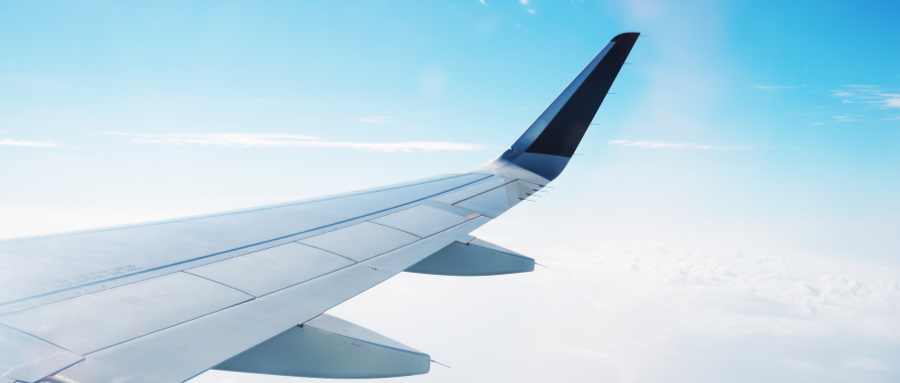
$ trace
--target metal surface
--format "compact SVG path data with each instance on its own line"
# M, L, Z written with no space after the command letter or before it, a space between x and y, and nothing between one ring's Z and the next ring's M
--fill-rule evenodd
M227 309L127 342L88 355L82 363L60 375L80 383L120 381L137 382L163 381L168 382L181 381L194 376L250 348L316 316L391 277L424 258L488 222L487 218L479 217L449 230L360 264L353 265L334 272Z
M454 205L474 211L486 216L493 218L497 217L509 209L509 205L504 187L499 187L494 189L472 197L457 203Z
M329 252L297 243L289 243L280 246L188 270L186 272L232 287L241 291L258 297L305 281L350 265L353 261Z
M423 238L434 234L466 221L463 216L429 206L420 205L416 207L376 219L371 222L394 228Z
M0 326L0 373L7 378L31 383L81 361L83 357L19 331L5 326Z
M533 259L522 256L512 251L482 240L477 239L467 243L457 241L410 267L405 271L426 274L462 276L476 276L499 275L534 271L535 264Z
M359 262L404 246L416 241L421 238L405 232L369 222L359 224L305 239L298 242L337 254Z
M82 355L152 333L159 330L247 301L252 297L229 287L185 273L176 273L165 276L105 291L10 314L0 317L0 323L27 333Z
M232 358L213 368L220 370L287 376L322 378L382 378L426 374L430 368L430 356L365 328L329 315L324 314L300 326L296 326Z

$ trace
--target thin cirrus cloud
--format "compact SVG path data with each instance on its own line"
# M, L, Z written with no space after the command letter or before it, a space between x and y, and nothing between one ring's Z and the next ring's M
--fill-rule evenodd
M879 94L884 97L886 98L882 101L884 102L886 107L900 108L900 94Z
M183 145L196 145L259 148L340 148L379 152L407 152L422 151L426 152L447 151L474 151L487 149L487 145L464 143L420 141L384 143L328 141L316 137L290 134L258 134L224 133L196 134L186 133L148 134L113 132L102 132L104 134L128 137L132 143Z
M357 119L357 121L371 123L388 123L394 121L395 119L394 117L384 116L368 116Z
M65 145L57 143L45 141L18 140L15 139L0 139L0 146L12 146L27 147L50 148L55 148L64 147Z
M845 361L844 367L860 369L872 371L888 371L892 370L891 366L880 360L863 358L854 359Z
M2 80L29 86L44 87L61 87L64 85L55 82L37 79L15 76L1 76Z
M634 147L648 149L675 149L698 150L731 150L750 149L750 147L739 145L734 145L723 147L717 147L705 144L689 143L676 143L666 142L644 141L615 140L608 142L608 144L629 147Z
M869 85L846 85L839 89L830 91L831 96L842 99L842 103L856 103L879 104L884 107L895 108L900 108L900 94L894 93L889 93L890 89L881 86Z
M767 85L753 85L752 87L757 89L766 90L774 90L793 89L797 87L793 86L789 86Z
M523 5L529 5L529 0L520 0L520 3ZM536 14L536 11L533 9L527 9L527 12L531 14Z

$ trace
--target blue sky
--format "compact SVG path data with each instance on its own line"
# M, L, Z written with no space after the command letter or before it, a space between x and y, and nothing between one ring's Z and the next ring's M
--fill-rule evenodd
M338 308L342 315L432 353L455 368L416 379L423 381L545 381L557 369L567 369L567 380L666 382L673 374L692 381L750 380L896 381L900 367L900 327L893 323L900 312L900 198L900 48L899 2L818 2L530 1L469 1L239 2L3 2L0 11L0 237L12 237L209 212L342 192L477 167L501 153L614 35L630 30L643 33L578 152L547 198L516 209L482 230L481 236L533 256L552 268L533 275L479 281L401 276ZM540 336L532 346L515 347L518 333L563 320L540 307L553 307L552 313L578 312L565 327L588 330ZM469 324L476 336L445 336L415 324L449 319ZM488 363L466 348L476 341L487 350L509 353L511 360ZM504 301L515 287L536 300L511 299L507 306L484 302L485 295ZM498 330L509 312L525 318L506 331ZM481 325L462 314L478 311L486 320ZM531 361L534 369L522 369L513 360ZM207 374L198 379L244 381Z

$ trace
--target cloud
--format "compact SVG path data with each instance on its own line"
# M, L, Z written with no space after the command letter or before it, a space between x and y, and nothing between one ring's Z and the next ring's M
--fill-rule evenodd
M404 152L423 151L427 152L444 151L473 151L489 149L486 145L464 143L419 141L388 143L345 142L335 141L328 141L309 136L286 134L252 134L230 133L192 134L181 133L159 134L146 134L111 132L103 132L102 134L130 137L130 142L152 144L191 145L266 148L343 148L367 151L386 152Z
M395 119L394 117L384 116L368 116L360 118L356 120L361 122L376 123L381 123L379 124L388 123L394 121Z
M527 0L520 0L520 3L524 5L526 5L530 2Z
M3 76L2 79L6 81L13 82L25 85L43 87L61 87L64 85L62 84L50 81L32 79L23 77L13 76Z
M608 144L613 145L636 147L654 149L686 149L705 150L712 149L712 146L693 143L676 143L660 142L640 141L618 140L608 142Z
M750 147L739 145L733 145L725 147L715 147L710 145L693 143L676 143L664 142L642 141L618 140L607 142L611 145L615 145L651 149L677 149L700 150L733 150L750 149Z
M536 11L533 9L528 9L527 12L531 14L536 14Z
M484 5L486 5L485 1L483 0L478 0Z
M845 85L842 90L831 90L831 97L843 98L842 103L857 103L880 104L885 107L892 108L900 108L900 94L892 93L887 93L888 89L879 86L869 85Z
M422 75L421 82L421 88L423 93L429 96L437 96L443 93L447 85L447 73L441 68L433 65L432 67L426 68Z
M752 85L753 89L754 88L765 90L776 90L789 89L793 89L797 87L795 86L787 86L767 85Z
M0 146L13 146L30 147L53 148L65 147L65 145L51 142L43 141L17 140L13 139L0 139Z
M807 371L819 370L823 367L815 363L809 361L792 358L784 358L780 360L780 363L786 366L801 370L809 370Z
M889 371L893 369L883 361L874 359L858 358L859 359L848 360L844 362L844 366L848 368L861 369L871 371Z
M884 97L886 98L882 101L884 102L886 107L889 107L900 108L900 94L879 94Z

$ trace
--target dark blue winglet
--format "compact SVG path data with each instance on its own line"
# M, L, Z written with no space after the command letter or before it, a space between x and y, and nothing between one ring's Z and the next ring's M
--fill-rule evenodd
M526 131L501 158L551 180L558 176L574 153L603 101L636 41L640 33L624 33L613 38L610 42Z

